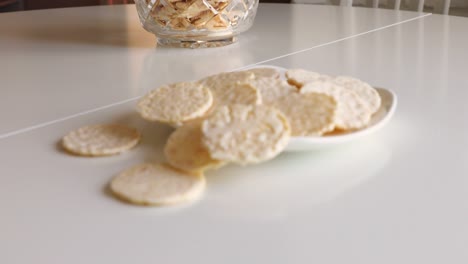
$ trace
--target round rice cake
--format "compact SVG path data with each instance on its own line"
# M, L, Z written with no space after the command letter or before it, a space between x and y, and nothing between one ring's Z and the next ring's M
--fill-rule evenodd
M299 89L306 84L310 82L317 81L325 81L332 78L330 76L322 74L315 72L308 71L303 69L291 69L286 71L286 76L288 83L292 85L297 87Z
M165 164L161 164L143 163L130 168L122 172L111 180L110 185L111 191L118 197L132 203L142 205L169 205L192 201L197 199L203 192L205 188L205 179L202 173L188 173L176 170Z
M234 72L225 72L210 76L204 78L199 81L199 82L208 87L211 89L215 89L216 90L221 89L218 87L222 87L227 84L239 82L245 82L249 80L254 79L255 77L254 73L247 71L236 71Z
M262 102L260 91L259 91L249 83L234 82L232 83L228 83L210 88L214 96L214 108L221 107L226 105L239 104L243 104L247 105L254 104L261 104Z
M219 160L243 164L257 163L271 159L278 155L288 144L290 136L290 127L286 118L281 112L272 107L264 105L231 105L220 108L202 123L203 143L208 150L212 158Z
M345 88L349 89L353 91L358 95L371 111L371 114L375 113L380 107L381 103L381 99L377 91L371 86L367 83L355 78L344 76L339 76L334 78L334 82L345 87Z
M297 92L297 89L284 80L271 78L261 78L257 79L251 80L248 83L258 90L261 95L263 105L264 104L270 105L280 98L284 96L288 96L289 94Z
M372 113L365 102L353 91L337 85L334 82L328 81L321 82L317 81L306 84L302 87L300 91L303 95L310 92L321 93L331 96L336 100L337 104L335 123L336 128L343 130L351 130L363 128L369 123Z
M64 149L73 154L85 156L103 156L114 155L130 149L137 145L140 139L140 134L136 129L121 125L115 124L103 124L97 125L86 126L70 132L64 136L61 143Z
M178 128L185 125L193 123L200 122L204 120L210 115L214 112L215 109L214 104L203 116L190 120L182 122L172 123L167 123L174 128Z
M137 108L138 111L143 118L150 121L157 121L165 123L173 123L175 124L191 120L202 116L209 110L213 103L213 96L209 88L197 82L180 82L175 84L164 85L150 92L140 99Z
M291 127L291 136L319 136L331 131L335 128L335 123L337 104L336 100L332 97L328 95L317 93L309 93L303 94L297 93L293 93L288 96L283 97L278 99L274 104L275 107L284 113L288 120Z
M194 172L203 171L212 168L218 168L226 163L213 159L212 159L207 149L202 143L201 121L197 121L182 126L178 128L171 134L166 143L164 150L165 155L168 162L171 166L184 171Z
M262 104L260 92L246 82L255 78L254 73L246 71L238 71L236 72L227 72L214 75L205 78L199 81L211 90L214 98L214 111L217 107L221 107L225 105L236 104Z
M250 72L254 74L255 75L255 79L264 78L272 78L276 79L280 78L281 74L278 70L274 68L265 67L263 68L255 68L247 70L247 72Z

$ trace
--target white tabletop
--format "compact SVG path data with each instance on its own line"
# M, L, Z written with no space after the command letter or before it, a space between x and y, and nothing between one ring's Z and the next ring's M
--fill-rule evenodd
M264 5L260 7L254 28L240 37L239 44L217 49L191 50L154 48L154 37L139 28L134 7L96 7L0 14L0 263L114 263L459 263L468 263L468 164L468 79L465 72L468 67L468 19L385 10L298 5ZM132 206L113 199L107 192L106 183L119 171L142 161L163 161L162 146L171 129L142 122L134 112L135 97L162 83L196 78L212 73L244 67L255 63L304 68L330 74L346 74L361 78L376 86L393 89L399 97L399 105L393 120L382 130L355 143L324 151L282 155L273 161L250 167L231 166L207 174L208 189L202 200L190 206L167 208L152 208ZM56 144L66 132L82 125L114 121L137 126L143 133L143 143L139 148L119 156L95 159L72 157L61 152Z
M136 97L164 83L195 78L222 71L231 70L325 44L420 17L424 14L408 12L394 12L387 10L348 9L325 6L317 7L298 5L262 5L252 29L242 36L237 44L223 48L204 50L155 49L155 37L142 29L138 20L135 6L92 7L0 14L0 72L2 91L0 102L0 120L8 120L0 125L0 136L22 129ZM13 111L16 118L9 118Z

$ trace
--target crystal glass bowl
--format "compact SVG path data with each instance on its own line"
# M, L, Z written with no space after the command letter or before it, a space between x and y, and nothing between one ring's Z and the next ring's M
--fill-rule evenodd
M143 27L148 31L156 35L157 39L159 45L183 47L191 48L223 46L235 42L239 34L249 29L252 25L255 17L258 4L258 0L135 0L139 18Z

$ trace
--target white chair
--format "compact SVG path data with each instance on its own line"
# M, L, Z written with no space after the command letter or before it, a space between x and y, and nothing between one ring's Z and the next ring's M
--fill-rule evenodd
M424 8L425 3L429 4L433 7L434 13L448 14L450 9L451 4L451 0L388 0L292 0L293 3L318 4L338 4L342 6L353 6L353 4L360 4L362 5L376 8L382 6L390 8L392 3L395 10L399 10L403 5L408 6L412 10L422 12Z

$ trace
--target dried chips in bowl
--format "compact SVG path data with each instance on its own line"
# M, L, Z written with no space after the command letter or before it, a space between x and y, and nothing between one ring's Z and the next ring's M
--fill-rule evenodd
M251 27L255 17L258 4L258 0L171 0L164 1L146 0L136 0L135 2L140 21L145 30L156 35L157 39L159 45L189 48L212 47L217 47L227 45L236 42L237 36Z

